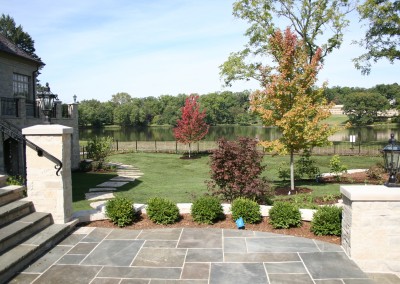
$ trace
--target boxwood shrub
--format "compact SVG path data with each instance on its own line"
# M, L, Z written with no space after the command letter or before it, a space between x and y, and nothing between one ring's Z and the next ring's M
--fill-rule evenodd
M178 221L180 216L179 209L176 204L169 200L164 198L158 197L150 198L147 203L147 207L146 209L149 219L158 224L170 224L174 223Z
M234 200L233 201L231 205L232 216L233 220L237 220L238 218L242 217L245 223L253 224L256 223L260 222L262 219L260 208L259 204L251 199L239 197Z
M302 223L300 210L297 206L288 202L278 202L280 201L274 203L272 208L269 211L269 221L273 228L278 229L286 229L292 227L300 227Z
M123 227L132 224L135 219L135 213L133 207L133 202L123 197L117 197L107 201L105 208L106 216L115 224L120 227Z
M198 223L213 224L224 216L223 209L219 199L213 196L203 196L194 201L191 208L191 214L194 221Z
M311 224L311 231L316 235L330 235L341 236L341 230L342 208L334 206L323 206L318 208L313 217Z

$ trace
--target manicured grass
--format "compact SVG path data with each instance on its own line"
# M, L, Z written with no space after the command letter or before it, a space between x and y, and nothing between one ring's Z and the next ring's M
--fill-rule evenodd
M331 125L344 125L348 120L348 116L346 115L331 115L331 116L327 118L327 119L323 121Z
M200 156L193 159L181 159L181 155L172 154L150 153L132 153L128 154L122 154L111 156L108 160L133 165L139 168L145 174L136 181L132 189L126 188L122 191L119 191L118 194L132 199L136 203L146 203L150 197L163 197L168 198L177 203L192 202L194 197L203 195L207 190L205 180L209 179L209 173L208 156Z
M89 204L89 201L85 200L85 193L89 192L89 188L93 188L97 185L110 179L116 176L116 174L104 173L89 173L73 172L72 175L73 210L75 211L92 209Z
M202 195L208 191L205 181L210 179L210 173L209 157L205 155L194 159L182 159L181 155L156 153L130 153L126 154L120 154L109 157L110 161L133 165L139 168L145 175L117 190L116 195L124 196L132 200L136 203L146 203L149 198L157 196L167 198L176 203L193 202L195 198ZM88 202L84 200L84 194L90 188L115 176L114 174L78 173L73 173L74 210L90 209ZM263 175L271 181L273 187L286 185L289 183L280 181L278 177L278 167L283 162L289 162L289 156L274 156L266 155L264 161L267 166L266 170ZM324 184L311 181L296 181L295 186L301 186L308 187L314 190L311 196L321 196L339 194L339 184ZM382 157L342 156L340 158L343 164L347 165L348 169L363 168L368 168L378 162L382 162ZM320 168L321 172L329 172L329 161L332 156L315 156L311 158L316 160L317 164Z

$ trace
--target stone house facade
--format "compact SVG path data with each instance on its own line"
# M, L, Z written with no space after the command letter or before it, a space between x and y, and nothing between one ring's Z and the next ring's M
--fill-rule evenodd
M25 143L19 141L10 135L10 131L17 132L21 135L21 131L23 128L43 123L43 116L40 110L37 98L37 91L36 86L39 69L46 64L34 58L20 49L0 33L0 131L0 163L0 173L5 173L11 175L23 175L25 171L24 151ZM75 102L70 104L64 104L60 101L56 101L52 114L52 124L58 124L66 126L73 127L71 163L73 169L79 168L79 141L78 118L78 106Z

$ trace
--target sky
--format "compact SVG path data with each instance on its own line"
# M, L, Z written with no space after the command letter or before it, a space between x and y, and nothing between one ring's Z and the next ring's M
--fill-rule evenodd
M244 21L236 18L232 15L233 0L75 0L64 1L43 0L0 0L0 13L12 16L17 24L22 26L25 32L29 33L35 42L36 53L46 65L42 70L39 79L42 84L49 82L52 92L57 94L64 103L72 102L75 94L79 101L93 99L109 101L114 93L125 92L134 97L187 94L195 93L202 94L220 91L238 91L259 89L259 85L257 81L238 82L229 87L225 87L219 73L219 67L228 57L231 52L240 51L248 41L244 34L249 25ZM377 84L386 84L399 83L399 63L391 64L384 60L374 65L370 76L364 76L353 66L352 59L362 54L363 50L351 42L362 37L362 28L355 14L351 18L352 23L344 35L344 41L340 49L335 51L326 58L323 68L319 75L319 82L328 81L328 86L371 87Z

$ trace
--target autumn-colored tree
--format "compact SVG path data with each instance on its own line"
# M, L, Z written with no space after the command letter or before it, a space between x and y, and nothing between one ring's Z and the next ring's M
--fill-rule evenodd
M189 148L189 159L191 155L191 144L199 141L208 133L209 125L205 122L206 110L200 111L200 106L197 101L199 97L198 95L191 95L186 99L184 107L182 107L182 118L177 120L177 125L174 129L174 135L177 141L184 144L188 144Z
M299 40L288 27L283 34L279 29L268 39L268 50L272 56L272 60L277 65L262 67L263 81L264 90L254 92L251 97L251 109L260 115L265 125L270 126L275 126L281 131L282 135L278 140L260 142L264 147L271 151L290 154L291 189L294 190L294 154L303 150L311 149L316 146L321 146L329 143L328 138L334 130L321 121L330 116L329 105L324 97L323 88L316 88L317 74L320 69L321 49L317 50L310 62L308 51L303 41Z

